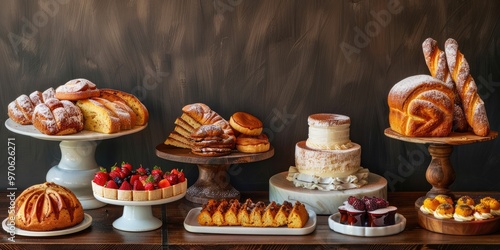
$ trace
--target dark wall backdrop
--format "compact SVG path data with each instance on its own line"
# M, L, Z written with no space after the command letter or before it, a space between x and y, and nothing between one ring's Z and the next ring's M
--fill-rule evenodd
M146 129L137 134L98 142L96 160L100 165L108 167L117 162L126 161L147 166L159 165L166 169L183 168L191 182L197 178L198 169L193 165L167 161L156 156L155 146L162 143L174 126L174 121L185 104L203 102L227 119L236 111L245 111L260 117L275 149L275 156L265 161L232 166L229 172L232 184L241 191L268 190L268 178L293 166L295 142L307 139L307 116L322 111L351 116L351 140L362 145L362 165L389 180L389 191L429 190L430 186L425 179L425 171L430 159L425 146L398 141L384 137L383 130L389 126L386 98L391 87L402 78L417 74L428 74L420 45L428 36L436 39L442 49L446 39L451 37L457 40L470 65L481 96L485 102L491 128L497 132L500 128L500 1L373 1L363 0L341 1L298 1L212 0L140 1L56 0L34 1L4 0L0 2L0 65L1 111L0 188L7 188L7 138L16 138L16 186L22 188L44 181L46 172L61 159L58 142L38 140L9 132L3 124L7 118L7 104L19 95L58 86L73 78L87 78L102 88L114 88L136 94L150 110L150 122ZM500 190L500 138L492 141L455 147L451 159L457 175L452 190L473 191Z

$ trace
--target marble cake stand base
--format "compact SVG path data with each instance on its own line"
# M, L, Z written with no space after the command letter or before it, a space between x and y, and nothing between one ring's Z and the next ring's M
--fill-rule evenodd
M342 205L350 195L360 197L365 195L368 196L374 196L387 199L387 180L381 176L371 173L368 175L368 183L361 188L336 191L331 191L311 190L300 187L295 187L292 182L286 179L288 172L281 172L271 177L269 181L269 200L279 203L283 203L285 200L294 203L295 201L299 201L305 204L306 208L313 210L316 214L325 215L330 215L338 212L338 207Z

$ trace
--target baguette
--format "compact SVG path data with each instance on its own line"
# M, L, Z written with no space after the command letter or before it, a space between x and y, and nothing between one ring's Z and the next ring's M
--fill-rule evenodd
M483 100L480 97L477 91L476 83L470 73L470 70L468 62L458 48L458 44L454 39L450 38L445 43L445 51L447 62L451 77L455 83L458 92L462 102L466 119L475 134L479 136L485 136L489 134L490 128Z
M445 52L440 50L435 40L431 38L427 38L422 45L423 52L426 63L432 76L444 82L452 87L455 95L454 101L453 120L453 131L462 132L466 132L469 128L463 109L460 97L457 91L457 89L449 72Z

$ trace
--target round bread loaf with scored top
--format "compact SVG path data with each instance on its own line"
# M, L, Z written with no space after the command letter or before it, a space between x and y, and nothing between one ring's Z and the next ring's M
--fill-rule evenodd
M46 183L34 185L26 189L16 198L14 214L8 216L15 216L15 221L16 227L24 230L35 231L48 231L65 229L76 225L82 222L84 218L84 214L82 206L80 202L72 191L67 188L51 182L44 182Z

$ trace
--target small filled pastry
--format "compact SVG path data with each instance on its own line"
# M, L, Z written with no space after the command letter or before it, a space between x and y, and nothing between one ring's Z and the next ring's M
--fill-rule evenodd
M436 199L428 197L428 198L425 199L421 207L420 206L420 211L421 211L425 214L433 214L436 209L440 204L440 202Z
M490 206L485 203L480 203L475 206L475 211L474 216L476 220L482 220L489 219L493 218L493 215L491 213Z
M434 199L438 200L440 204L447 203L451 205L453 205L453 201L452 198L446 195L442 194L439 195L436 195L438 196L434 197Z
M433 214L435 218L440 219L449 219L453 218L454 210L453 206L451 204L445 203L441 203L436 209Z
M485 204L489 205L490 209L490 213L493 215L499 216L500 214L500 202L497 200L491 197L485 197L480 200L481 203L485 203Z
M461 205L463 204L471 206L473 208L475 206L475 202L474 201L471 197L467 196L462 196L456 201L457 205Z
M470 205L464 204L459 204L461 205L457 205L455 209L455 213L453 214L453 218L457 221L470 221L474 220L474 210Z

